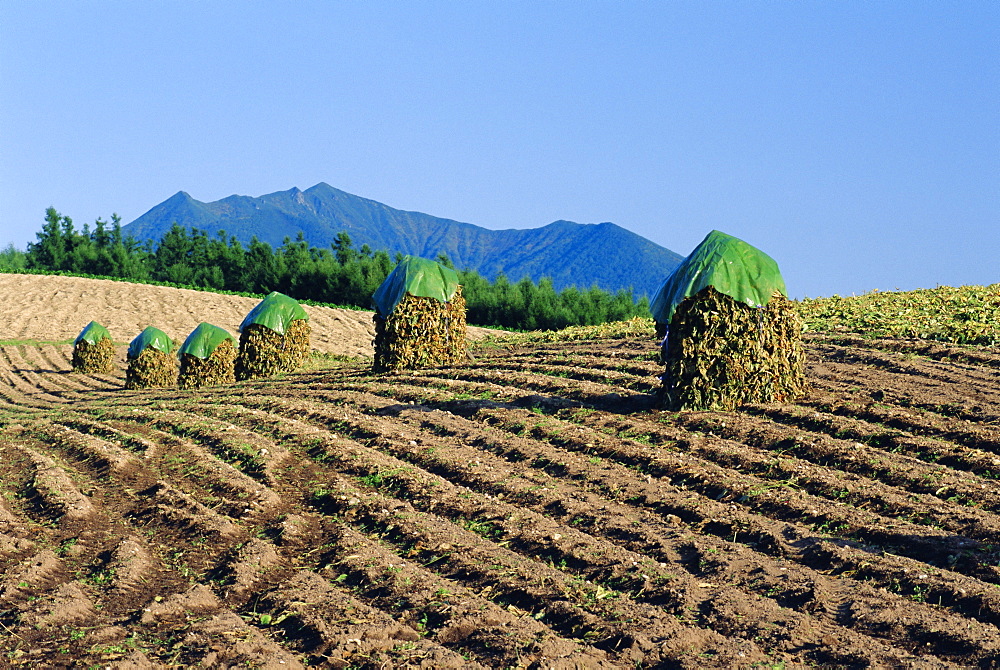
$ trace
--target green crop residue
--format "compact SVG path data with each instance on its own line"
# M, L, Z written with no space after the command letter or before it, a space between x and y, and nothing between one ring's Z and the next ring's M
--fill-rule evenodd
M798 302L798 308L807 332L846 333L858 333L878 337L920 338L960 344L993 345L1000 343L1000 283L987 286L940 287L903 292L886 292L874 291L859 296L804 299Z

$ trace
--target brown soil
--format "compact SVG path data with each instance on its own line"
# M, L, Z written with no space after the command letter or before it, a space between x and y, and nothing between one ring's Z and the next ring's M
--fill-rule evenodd
M124 360L112 376L70 374L67 344L8 344L0 350L0 666L78 667L465 668L997 667L1000 656L1000 350L912 341L813 336L808 342L810 395L795 404L750 405L733 412L664 412L657 409L657 344L650 338L548 344L510 349L479 349L469 365L373 376L369 360L340 362L335 367L200 390L123 391ZM67 335L40 335L20 324L8 338L62 339L83 326L73 322ZM330 343L351 338L327 325Z
M0 325L0 340L66 341L74 339L90 321L95 320L107 328L117 343L126 345L147 326L154 326L165 332L179 345L200 322L207 322L225 329L238 338L240 322L260 300L256 298L221 295L207 292L74 277L0 274ZM372 358L374 333L373 312L305 305L312 329L311 348L320 353ZM480 339L487 331L481 328L469 328L469 338Z

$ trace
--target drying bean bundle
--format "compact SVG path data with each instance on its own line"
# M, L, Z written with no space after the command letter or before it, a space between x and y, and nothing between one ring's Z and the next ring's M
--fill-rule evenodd
M448 302L426 297L417 297L407 293L388 317L383 317L377 311L374 317L376 335L374 342L375 354L373 368L374 372L382 372L431 366L452 365L461 363L467 359L466 336L466 308L460 285Z
M179 384L181 388L196 388L207 386L235 383L235 375L234 370L237 350L230 338L219 343L211 354L205 359L186 353L180 354L180 363Z
M250 324L242 327L239 343L239 352L235 366L235 377L237 381L266 377L279 373L292 371L299 367L309 352L311 328L307 320L297 319L290 322L283 335L262 324Z
M665 359L664 405L666 409L730 410L747 403L781 402L800 397L805 393L804 356L801 340L801 323L793 304L776 292L766 306L756 308L737 301L709 286L682 301L677 307L669 327Z

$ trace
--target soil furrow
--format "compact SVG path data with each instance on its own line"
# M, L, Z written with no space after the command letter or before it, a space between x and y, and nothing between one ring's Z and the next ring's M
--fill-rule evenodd
M69 373L63 374L50 369L45 370L34 360L35 356L40 357L37 347L31 347L34 356L29 357L24 346L10 346L3 348L11 370L19 376L27 386L35 389L35 394L53 402L65 402L64 396L67 392L73 392L81 390L91 390L78 383L64 383L64 378L70 377Z
M419 512L406 503L374 493L361 492L353 487L338 487L324 497L327 508L355 522L359 522L410 559L387 567L392 579L405 581L408 575L399 574L413 564L429 569L451 590L460 582L490 604L488 613L504 612L500 621L519 621L524 636L519 648L528 642L545 654L543 644L555 636L558 647L579 653L576 645L568 645L557 636L568 636L580 642L597 639L597 648L621 660L636 661L656 665L670 659L687 668L692 666L682 658L689 654L703 667L710 664L703 659L720 656L730 664L737 658L762 659L764 655L751 643L726 639L714 633L688 626L673 616L629 600L617 592L560 570L559 566L533 560L481 536L483 525L460 529L429 514ZM447 620L430 622L439 637L452 637L476 610L472 609L458 617L447 611ZM628 620L644 632L641 638L625 634L618 621ZM364 553L349 561L337 561L337 571L348 565L356 568ZM347 549L357 556L359 543ZM442 594L438 588L435 600L440 602ZM378 570L385 571L385 558ZM398 597L390 591L390 601Z
M654 346L649 352L609 355L605 352L583 351L564 356L552 356L545 359L545 364L553 368L562 368L606 371L630 380L632 384L644 382L653 385L659 385L658 377L664 372L664 365L659 362L659 350ZM504 357L505 366L521 363L536 364L539 359L537 353L526 353L522 355L512 354ZM484 361L490 361L489 357L485 357Z
M44 438L51 445L67 451L80 460L92 463L98 475L105 477L109 476L130 477L134 471L144 467L143 463L133 454L101 438L74 430L64 425L49 423L40 425L35 428L36 435Z
M958 373L952 379L938 380L922 375L916 370L902 374L876 369L867 369L854 362L839 362L825 361L821 365L811 366L808 377L820 380L831 380L851 388L869 388L871 393L881 393L880 397L885 401L905 406L909 405L930 409L949 407L959 408L966 407L974 409L955 415L980 421L994 421L998 418L995 409L1000 403L1000 396L997 392L997 379L958 382L964 378Z
M924 437L913 432L932 432L910 425L906 431L900 422L872 423L874 417L865 410L854 412L850 409L833 408L837 414L816 411L822 406L818 404L814 406L802 407L749 406L743 409L748 414L767 418L777 424L804 429L810 433L824 435L851 442L847 449L860 450L867 453L849 455L836 449L822 454L825 461L841 469L863 472L869 469L865 464L869 457L902 454L939 468L942 473L933 475L964 483L977 494L969 498L980 500L979 504L995 509L999 501L991 483L1000 478L1000 456L994 448L992 436L987 441L978 443L991 448L987 452L961 442L976 442L974 438L965 439L956 431L940 432L941 437ZM811 445L793 444L792 450ZM867 415L868 419L854 417ZM951 442L956 436L960 441Z
M626 389L643 393L653 393L660 385L627 373L605 369L590 367L581 367L564 362L562 364L517 362L513 361L509 362L490 361L465 368L470 371L481 369L491 371L534 374L578 381L587 381L608 386L617 389Z
M871 366L885 373L912 376L931 384L938 382L952 382L960 378L963 384L980 385L995 381L1000 374L1000 370L956 362L942 362L874 350L831 345L815 345L811 347L817 356L827 362L841 363L847 361Z
M36 386L29 382L17 371L9 353L9 349L17 349L14 347L0 347L0 369L4 373L0 382L6 389L4 395L8 397L12 404L40 407L48 407L55 403L63 402L60 398L39 392Z
M633 473L627 470L593 476L590 472L595 468L584 456L571 452L553 453L551 449L543 454L533 447L538 443L521 440L516 444L481 431L476 426L464 425L465 420L443 412L428 412L418 408L400 410L392 406L382 409L447 440L431 447L426 446L427 440L414 435L426 451L433 450L433 458L421 458L393 448L394 455L479 490L504 491L506 498L526 502L512 483L517 478L481 455L484 448L514 462L529 462L556 477L583 482L586 488L605 476L617 483L627 481ZM570 525L580 523L591 532L613 540L631 549L661 561L691 562L686 549L665 549L661 534L666 526L666 535L677 535L680 518L668 524L649 516L639 516L615 502L589 494L574 485L557 487L549 480L545 480L550 493L536 495L544 498L531 506ZM878 603L883 597L867 585L823 584L826 579L813 573L799 579L808 586L787 584L794 571L787 566L776 569L773 559L741 556L743 568L750 562L758 573L752 584L760 595L774 598L787 607L801 599L803 590L814 596L824 590L845 593L849 589L857 605L863 600L859 591L868 595L867 603ZM949 618L942 614L911 614L908 631L895 637L906 646L914 639L935 640L941 632L962 625L953 619L947 627L941 624ZM967 655L992 634L979 628L974 640L955 644L955 656ZM475 463L477 478L462 477L458 472L469 462ZM441 472L445 452L456 452L450 458L456 470L448 473ZM722 552L726 555L733 553L733 544L726 543L708 549L712 553ZM780 581L767 580L760 576L769 570L778 573ZM996 639L986 644L987 656L995 653ZM866 629L873 622L860 619L853 624ZM750 583L731 575L726 577L729 583ZM615 524L618 518L633 518L629 524ZM809 598L806 607L825 607ZM597 517L605 519L600 525L591 525ZM455 447L464 444L476 445L475 449ZM611 469L606 463L602 469Z
M826 334L812 333L805 336L807 347L824 344L859 349L875 349L881 351L917 355L939 361L963 363L973 365L1000 368L1000 352L996 348L961 345L925 340L885 338L871 338L848 334Z
M916 437L925 437L936 442L944 440L975 450L983 450L1000 456L1000 428L994 425L975 422L922 408L904 407L875 402L849 402L831 397L817 398L801 404L838 418L851 419L872 425L872 430L880 428L891 437L903 432ZM839 430L836 426L830 425L828 429Z
M279 626L294 647L308 659L309 665L339 667L374 668L395 667L484 668L481 664L423 636L416 628L401 623L384 612L367 604L343 589L334 587L329 581L312 572L301 571L282 585L267 593L258 604L258 611ZM467 629L456 625L452 634L441 636L445 642L456 642L464 636L483 635L476 620L471 620Z
M789 431L766 420L715 413L690 413L677 419L684 428L722 437L725 443L708 440L692 442L692 452L716 463L769 478L782 485L799 488L814 495L873 510L890 517L909 519L955 532L964 532L970 537L986 542L1000 542L1000 521L992 512L1000 501L1000 487L997 483L953 471L943 465L930 465L912 457L871 448L805 431ZM685 439L683 433L651 427L651 434L662 438ZM742 449L732 450L733 440L743 445ZM856 477L844 476L844 472L857 473ZM621 424L614 420L609 423L614 427Z
M276 480L275 470L288 456L287 450L280 445L252 431L205 417L204 413L189 412L185 406L184 411L173 410L151 413L141 410L114 410L101 412L102 416L145 425L148 429L154 429L162 432L156 441L161 444L165 442L185 446L196 453L199 462L204 467L217 470L224 465L240 473L234 479L242 483L241 490L252 491L256 496ZM254 486L246 483L248 477L257 482Z
M669 451L662 448L651 450L646 427L641 426L632 433L645 441L639 445L639 453L627 448L623 451L620 443L611 457L655 475L666 477L676 485L683 487L693 487L707 497L727 500L741 504L777 520L789 520L801 525L883 547L890 551L901 551L924 560L943 562L958 549L976 545L972 541L953 538L943 530L874 514L866 510L849 508L838 500L831 501L796 490L793 482L789 485L729 470L711 461L700 458L689 460L688 455L705 448L706 440L666 427L654 428L653 432L669 432L670 436L660 440L662 444L681 439ZM608 423L622 422L611 431L625 436L635 426L615 415L610 415L593 429L600 433L608 432ZM905 498L892 496L894 505L906 504ZM739 451L747 448L735 443L728 447ZM563 436L555 435L556 445L563 440ZM546 432L535 427L536 434L542 435ZM990 581L998 579L989 570ZM843 490L839 484L833 492ZM986 576L979 566L980 577ZM515 427L524 429L524 422Z
M124 346L118 345L115 373L95 377L70 373L71 345L15 343L0 347L0 665L7 667L232 667L639 667L994 667L1000 659L1000 348L839 336L807 336L809 395L796 403L746 406L731 412L665 412L658 409L659 345L651 336L480 347L466 365L373 375L368 361L314 358L306 372L196 390L122 390ZM31 335L46 343L73 336L91 316L73 308L65 334ZM313 346L346 338L320 327ZM137 322L122 321L112 332L132 333ZM226 308L236 323L245 310Z
M394 465L390 464L381 470L372 466L360 471L356 475L364 481L378 482L379 486L387 486L391 488L396 485L402 486L401 482L410 476L405 470L405 465ZM431 505L435 512L439 514L444 512L442 505L446 504L448 489L445 482L452 479L456 479L453 473L449 473L449 479L439 483L433 487L433 494L425 494L432 495L434 503ZM482 486L482 482L480 482L481 488L487 489L494 493L503 489L511 477L503 472L499 472L495 475L500 481L490 481L487 486ZM522 491L517 488L516 484L512 485L507 486L513 486L513 491L509 488L507 488L508 497L516 500L521 505L528 504L523 495L519 497L519 495ZM448 449L447 444L443 442L439 444L434 444L433 447L427 447L427 441L425 438L423 446L426 448L435 450L435 454L442 453ZM531 507L537 507L549 514L555 513L552 507L552 498L544 504L531 505ZM351 464L355 467L362 467L359 463L359 459L364 460L364 455L359 455L356 453L351 455ZM605 503L599 503L604 508L600 510L606 515L613 515L613 505ZM477 466L482 466L487 470L491 470L492 468L476 459L473 463L477 472L481 469ZM563 533L568 533L573 532L571 528L561 523L555 527L562 529ZM469 463L470 456L465 454L454 460L464 463ZM539 519L532 520L532 527L537 527L544 522ZM462 518L459 512L448 513L448 517ZM398 453L391 445L388 447L396 456L405 456L405 454ZM526 482L525 489L527 486L538 487L532 481ZM412 491L409 493L417 497L423 498L422 494ZM604 547L598 551L602 553L614 550ZM559 501L563 498L557 491L555 502ZM592 571L594 575L603 569L603 565L601 569L595 568ZM579 518L587 518L586 510ZM689 590L697 591L697 587L691 586ZM338 415L347 410L337 410ZM541 497L545 494L539 493L535 497ZM558 537L562 533L555 532L554 535ZM415 462L411 454L410 462ZM475 482L465 482L474 486ZM503 524L502 520L493 523ZM628 554L634 557L641 554ZM478 498L478 495L473 495L473 499ZM574 517L574 514L568 514L569 517ZM347 466L341 465L340 470ZM653 593L655 594L656 589L652 589ZM461 466L455 465L456 469ZM485 512L480 512L480 514L485 514ZM694 576L689 579L694 580ZM339 418L335 421L340 422ZM715 591L716 595L719 591Z
M336 463L339 471L352 473L360 481L379 487L392 486L391 482L397 482L410 475L404 471L411 470L405 463L391 459L383 465L377 465L386 458L380 458L359 445L350 446L340 438L318 438L314 430L303 430L302 439L311 451L313 456L327 463ZM417 470L412 475L422 481L415 484L422 493L416 495L423 497L427 486L431 486L432 501L426 503L439 514L447 498L460 503L463 509L468 507L471 503L463 501L463 496L469 496L471 500L483 500L482 495L463 489L457 489L458 493L447 494L447 491L457 490L449 482L433 476L427 481ZM463 512L456 512L452 514L457 523L466 523L478 528L479 525L466 519ZM276 426L283 426L291 424L287 419L284 424L279 419L271 423ZM449 533L454 533L454 523L445 526ZM351 500L361 494L353 494L346 499ZM372 457L375 461L367 465ZM315 451L322 446L322 452ZM285 439L295 437L290 434ZM494 505L491 501L486 504ZM428 546L437 546L439 543Z

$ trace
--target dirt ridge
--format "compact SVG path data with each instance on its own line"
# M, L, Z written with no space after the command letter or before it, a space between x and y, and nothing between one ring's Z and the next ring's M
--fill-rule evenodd
M808 338L810 395L795 404L752 405L733 412L664 412L657 409L656 342L650 337L479 349L469 365L374 376L362 357L276 378L197 390L124 391L124 360L113 374L94 377L69 373L69 345L35 334L0 347L0 666L225 667L629 668L642 667L994 667L1000 664L1000 431L1000 355L993 349L843 336ZM75 295L120 300L107 286L84 282ZM9 319L14 340L41 322L29 314ZM36 307L47 299L37 285L24 295ZM194 295L177 302L196 312Z

